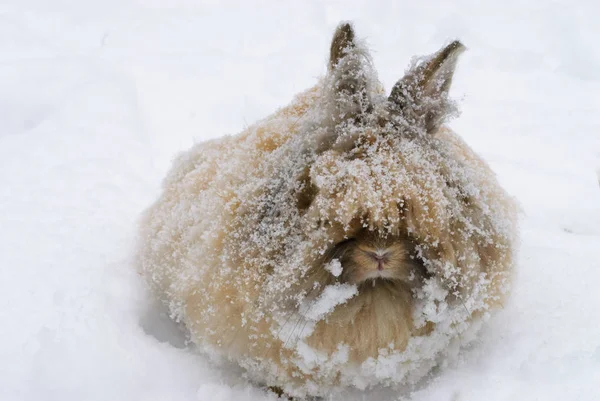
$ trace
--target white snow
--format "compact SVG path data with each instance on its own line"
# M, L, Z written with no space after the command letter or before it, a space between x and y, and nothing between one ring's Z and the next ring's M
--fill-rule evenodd
M339 259L333 259L323 267L328 271L335 277L339 277L343 271L343 268Z
M325 70L327 50L333 29L341 19L355 20L358 36L367 37L379 75L388 91L414 55L430 54L451 38L460 38L469 49L461 58L453 86L453 97L461 99L462 115L450 125L493 166L505 188L519 199L523 210L521 225L522 244L514 292L504 311L491 319L457 366L447 366L420 387L402 396L413 401L444 400L596 400L600 398L600 291L600 190L596 173L600 144L600 28L596 22L600 7L590 1L418 2L407 4L393 0L334 2L261 2L124 0L90 1L5 0L0 6L0 316L0 400L275 400L276 396L245 382L237 368L216 368L185 345L183 337L158 307L151 305L130 262L136 217L155 197L173 155L199 140L235 133L288 102L294 94L312 85ZM343 400L391 400L399 395L378 389L339 396Z
M317 298L312 301L307 303L306 307L300 308L299 312L306 318L315 322L320 320L333 311L336 306L344 303L358 293L357 285L349 284L336 284L325 287L323 291Z

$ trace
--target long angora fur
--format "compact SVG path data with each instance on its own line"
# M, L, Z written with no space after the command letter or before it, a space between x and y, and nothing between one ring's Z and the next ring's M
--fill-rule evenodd
M146 211L141 222L137 264L153 290L169 306L172 317L185 324L199 349L229 358L244 367L252 379L296 396L323 395L347 385L362 388L374 385L400 386L415 382L460 344L505 298L510 282L516 243L516 209L513 201L499 185L492 170L456 134L443 125L456 110L447 96L458 56L465 48L456 40L433 55L416 60L387 97L378 81L366 48L355 37L351 24L341 23L333 38L327 75L314 87L297 96L291 104L235 136L200 143L178 156L164 182L161 197Z

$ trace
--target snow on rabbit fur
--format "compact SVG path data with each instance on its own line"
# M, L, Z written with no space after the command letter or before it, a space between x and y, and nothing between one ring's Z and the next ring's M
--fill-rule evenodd
M401 386L416 382L460 345L505 298L510 282L516 242L516 209L513 201L498 184L490 168L443 123L456 112L448 93L458 56L465 48L456 40L431 56L415 59L405 75L385 97L364 44L356 39L351 25L343 22L336 31L331 46L328 73L316 86L297 96L291 104L236 136L200 143L178 157L164 182L162 196L146 211L141 222L138 266L154 291L169 307L173 318L184 323L198 347L211 355L222 355L246 368L250 378L295 396L324 395L346 386L362 388L374 385ZM388 263L397 269L389 274Z

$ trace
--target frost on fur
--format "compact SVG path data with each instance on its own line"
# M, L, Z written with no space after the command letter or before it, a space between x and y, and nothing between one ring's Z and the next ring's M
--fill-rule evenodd
M456 112L448 94L456 62L464 47L455 41L433 55L416 61L386 98L365 47L356 39L351 24L344 23L337 29L331 47L328 73L315 87L297 96L291 104L236 136L201 143L178 157L164 182L162 195L146 212L142 221L138 258L140 269L156 293L169 307L173 317L186 324L195 343L203 350L226 356L247 369L249 377L297 396L326 394L344 386L363 388L374 385L400 386L418 381L442 358L451 356L466 332L475 330L490 311L503 303L510 282L516 238L514 203L499 186L492 171L463 141L442 124Z

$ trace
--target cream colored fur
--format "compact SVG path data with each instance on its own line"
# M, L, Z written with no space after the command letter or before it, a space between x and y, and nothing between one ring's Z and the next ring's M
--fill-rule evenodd
M163 183L163 193L141 218L137 265L158 297L168 304L173 316L188 327L193 341L203 349L224 355L246 367L253 379L297 395L322 395L337 385L362 385L358 378L369 360L394 353L418 364L420 346L411 339L429 339L440 344L438 353L473 320L500 306L505 299L512 272L516 235L515 205L510 197L500 188L492 171L458 136L440 123L453 111L446 92L428 94L426 77L415 67L406 75L410 78L386 100L371 68L364 48L353 38L346 44L348 29L344 24L337 31L329 74L313 88L297 96L290 104L238 135L201 143L178 156ZM365 228L377 232L409 236L418 246L419 256L432 278L421 288L409 288L403 283L388 282L360 286L357 294L316 323L301 315L327 286L340 284L323 266L327 249ZM436 67L431 74L449 85L457 54L437 54L421 63ZM407 371L379 379L375 375L367 380L368 384L401 383L410 375L408 362L397 363ZM417 106L402 106L407 100L393 97L406 93ZM317 354L322 363L308 361L306 348ZM448 313L430 312L444 303ZM424 93L435 100L418 104ZM445 299L431 289L437 285Z

